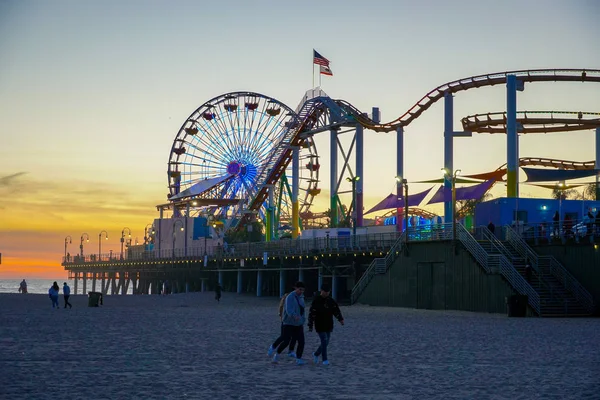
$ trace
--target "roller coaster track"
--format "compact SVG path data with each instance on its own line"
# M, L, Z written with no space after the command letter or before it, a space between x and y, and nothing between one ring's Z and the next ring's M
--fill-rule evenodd
M517 122L522 125L518 130L522 134L533 133L545 133L574 131L594 129L600 126L600 113L592 112L552 111L521 111L517 113ZM465 117L461 120L465 131L480 133L506 133L506 112L496 112L494 113L478 114Z
M518 80L524 82L600 82L600 70L591 69L539 69L537 70L526 70L510 71L472 77L450 82L435 88L424 96L400 117L388 123L378 124L374 122L349 103L343 100L336 100L338 104L351 110L357 121L365 128L380 132L385 132L393 130L401 126L407 126L435 103L444 97L445 92L454 93L470 89L506 83L507 76L512 75L517 76Z
M333 100L328 97L317 97L306 101L297 114L297 119L277 146L257 180L259 185L248 205L248 211L258 210L266 199L269 187L277 182L284 172L292 158L292 147L301 146L304 140L302 133L308 132L315 128L322 115L329 111L331 121L343 123L353 120L368 129L380 132L386 132L394 130L398 127L407 126L447 93L455 93L470 89L497 85L505 83L508 75L516 75L521 82L600 82L600 70L580 69L539 69L537 70L527 70L511 71L475 76L447 83L433 89L401 116L390 122L381 124L376 123L347 101L341 100ZM242 223L246 215L241 218Z

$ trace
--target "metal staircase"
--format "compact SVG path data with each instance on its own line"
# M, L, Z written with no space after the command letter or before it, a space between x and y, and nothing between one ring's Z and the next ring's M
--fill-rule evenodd
M376 274L386 274L389 268L399 256L401 252L404 248L404 244L406 239L406 233L404 232L399 236L390 249L385 257L377 258L374 259L353 288L351 294L351 304L356 303L359 298Z
M466 228L460 224L457 224L457 238L467 250L484 269L488 273L500 273L519 294L528 296L528 301L531 308L540 316L541 310L541 302L540 295L514 266L506 253L500 250L501 247L496 242L490 241L489 245L484 248L480 242L476 240Z
M515 255L516 260L522 259L524 263L529 262L535 273L538 281L542 281L546 284L538 288L544 299L541 316L583 316L592 315L595 307L592 295L571 275L561 263L552 256L546 256L538 255L527 243L522 237L509 226L504 226L504 232L506 240L503 245L510 252ZM514 267L524 274L524 264L517 263Z

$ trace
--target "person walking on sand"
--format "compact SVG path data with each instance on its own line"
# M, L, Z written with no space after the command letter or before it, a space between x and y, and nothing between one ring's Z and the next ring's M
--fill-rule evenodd
M284 329L283 320L283 316L285 301L288 296L291 292L285 294L281 299L279 305L279 315L281 322L280 335L270 347L269 347L267 355L270 357L272 357L275 351L282 342L283 342L284 338L283 327ZM292 337L289 345L288 352L288 356L294 358L298 357L294 351L294 348L296 344L296 338Z
M48 291L50 300L51 298L52 304L52 308L60 309L59 308L58 297L60 288L59 287L56 281L55 281Z
M69 303L70 292L70 288L65 281L63 286L64 304L64 308L66 309L68 305L70 309L72 306L70 302Z
M27 292L27 284L25 280L26 279L23 279L20 284L18 291L23 294L26 294Z
M296 365L302 365L306 363L302 358L305 343L304 330L304 324L306 320L305 313L305 307L304 296L305 286L303 282L299 281L294 285L295 290L286 297L283 312L283 340L279 345L276 352L273 357L273 363L279 362L279 356L290 343L294 337L298 344L296 354Z
M222 288L219 282L217 282L215 289L215 299L216 299L219 304L222 292Z
M320 291L320 295L314 298L310 308L308 320L308 329L311 333L314 325L315 330L319 337L320 341L320 345L313 354L313 362L318 365L320 355L322 357L323 365L327 366L329 365L327 349L328 345L334 325L333 317L335 316L341 325L344 325L344 319L337 303L334 299L330 297L330 288L328 284L323 284Z

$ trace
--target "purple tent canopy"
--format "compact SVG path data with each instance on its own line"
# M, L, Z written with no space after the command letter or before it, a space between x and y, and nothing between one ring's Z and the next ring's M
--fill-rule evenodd
M464 188L456 188L456 201L465 200L473 200L480 199L492 186L495 182L495 180L490 180L479 184ZM446 201L445 198L444 193L445 191L443 186L440 186L434 195L427 204L431 204L438 203ZM448 199L447 201L451 201L451 191L447 189L448 195Z
M404 196L398 198L396 194L390 194L384 199L379 203L365 213L365 215L371 213L375 211L391 209L395 209L399 208L404 207ZM430 188L422 192L408 196L408 207L415 207L419 205L431 190L433 188Z
M537 182L560 181L582 178L596 175L599 171L594 169L588 170L565 170L543 169L522 167L527 176L527 182Z

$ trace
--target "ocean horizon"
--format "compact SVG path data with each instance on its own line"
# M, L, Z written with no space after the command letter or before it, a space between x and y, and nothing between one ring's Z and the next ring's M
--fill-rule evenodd
M28 294L47 294L54 281L56 281L61 289L60 293L62 296L62 287L64 282L67 282L71 289L71 293L74 294L74 281L67 279L29 279L25 278L27 284ZM2 279L0 282L0 293L19 293L18 290L22 279ZM87 291L91 291L91 280L89 280L87 286ZM81 295L82 281L80 280L78 289ZM132 287L130 286L127 294L132 294ZM96 290L100 290L99 282L97 282Z

